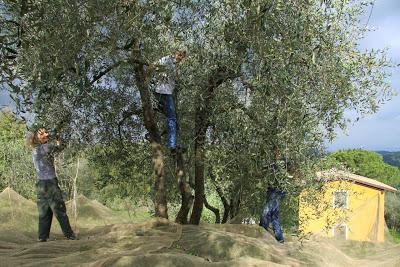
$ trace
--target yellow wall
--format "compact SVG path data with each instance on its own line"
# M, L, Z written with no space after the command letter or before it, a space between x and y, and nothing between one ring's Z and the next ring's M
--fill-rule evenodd
M300 197L299 218L300 230L306 233L312 233L324 235L330 237L334 236L334 229L338 224L347 225L347 240L354 240L380 242L384 242L384 191L347 181L335 181L327 183L321 189L310 189L303 191ZM337 208L333 208L333 193L336 191L344 191L348 192L348 209Z

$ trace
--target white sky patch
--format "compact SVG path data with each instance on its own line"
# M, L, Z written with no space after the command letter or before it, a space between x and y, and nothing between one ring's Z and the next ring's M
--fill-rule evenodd
M397 23L400 23L400 17L392 17L384 20L382 24L378 27L376 27L376 30L368 33L360 44L360 48L380 48L389 47L391 54L397 57L400 57L400 51L398 50L400 47L400 41L399 28Z

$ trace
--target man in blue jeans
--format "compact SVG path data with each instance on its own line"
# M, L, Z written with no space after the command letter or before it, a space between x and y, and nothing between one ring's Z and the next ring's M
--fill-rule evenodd
M279 218L279 209L281 200L285 197L285 192L269 186L266 195L266 201L261 215L260 222L260 226L267 230L270 224L272 224L273 232L274 230L276 240L281 243L284 243L284 239L282 229L280 225Z
M180 61L186 57L186 51L182 50L177 50L174 55L165 56L158 61L155 65L158 74L155 89L156 97L163 112L166 116L167 120L168 140L167 144L170 149L172 153L176 153L177 145L177 136L176 117L175 106L173 97L173 93L176 86L175 80L176 72L176 66Z

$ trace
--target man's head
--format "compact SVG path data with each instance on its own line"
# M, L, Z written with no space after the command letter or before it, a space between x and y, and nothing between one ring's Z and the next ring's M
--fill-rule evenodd
M175 53L175 58L177 62L179 62L186 57L186 50L177 50Z
M49 141L49 134L50 136L49 132L45 129L47 128L39 128L36 132L36 137L38 141L42 144L47 143L45 142Z
M30 148L32 148L36 146L37 145L46 143L49 139L49 134L45 127L44 127L40 126L42 127L37 127L32 130L27 139L27 146Z
M274 154L275 160L281 160L282 158L282 154L280 149L276 146L274 146Z
M40 144L42 144L46 143L49 139L49 132L45 129L47 128L42 127L42 128L37 129L36 133L36 137Z

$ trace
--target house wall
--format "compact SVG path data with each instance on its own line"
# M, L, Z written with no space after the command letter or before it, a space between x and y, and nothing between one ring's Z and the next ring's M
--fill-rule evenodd
M347 225L347 234L346 239L352 240L380 242L384 242L384 191L347 181L333 181L325 184L323 188L317 189L310 189L303 191L300 196L299 219L300 230L305 233L312 233L330 237L334 237L334 228L339 225ZM333 193L336 191L344 191L348 192L348 205L347 209L337 208L333 208Z

